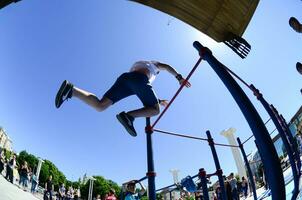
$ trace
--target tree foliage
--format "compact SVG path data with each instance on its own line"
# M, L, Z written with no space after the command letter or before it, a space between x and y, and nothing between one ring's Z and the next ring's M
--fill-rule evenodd
M52 162L48 160L44 160L44 161L41 168L39 180L41 186L44 186L49 176L52 175L52 180L56 190L58 189L60 184L65 183L67 182L65 175L60 171L58 169Z
M64 183L67 189L70 185L74 188L80 188L81 192L81 195L84 199L88 197L89 185L89 181L83 183L80 179L74 182L67 180L65 176L52 162L48 160L44 160L41 167L39 178L39 185L44 187L50 175L52 176L52 181L54 185L54 189L57 191L60 185L60 184ZM93 195L94 197L99 194L103 197L108 194L110 189L114 189L116 193L116 196L120 196L121 192L121 187L118 186L114 181L105 179L101 176L94 176L95 180L93 186ZM37 167L38 167L39 159L35 156L26 152L25 150L22 150L17 157L17 163L19 167L26 161L31 169L33 173L36 173ZM12 153L7 151L6 154L7 158L10 158Z
M18 166L21 166L24 162L25 160L28 164L28 165L33 172L35 172L36 169L38 164L38 160L34 155L30 154L29 154L24 150L22 151L21 151L17 157L16 162L17 160Z
M50 175L52 175L52 179L56 190L57 188L58 190L59 184L64 183L67 181L65 175L60 171L58 169L52 162L48 160L44 160L43 165L42 163L39 179L39 185L43 187L44 187L45 184ZM17 157L17 162L18 166L21 166L24 162L25 161L27 162L29 167L31 168L33 173L36 173L37 168L39 160L36 156L33 155L28 153L24 150L22 151L21 151Z
M116 183L111 180L107 180L101 176L94 176L92 177L96 179L93 183L93 195L94 197L98 195L98 194L101 195L102 199L108 193L111 188L115 190L117 196L119 196L121 191L121 189ZM82 198L88 198L88 193L89 189L90 181L87 181L86 183L81 189Z

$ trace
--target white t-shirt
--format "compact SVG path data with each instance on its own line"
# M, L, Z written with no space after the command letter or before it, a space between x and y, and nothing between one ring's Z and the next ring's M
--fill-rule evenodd
M142 69L143 68L148 69L149 73L147 76L148 76L150 84L152 82L153 82L157 74L159 74L160 71L158 67L157 66L158 62L156 61L137 61L139 62L135 62L132 67L131 66L130 72L135 71L138 69Z

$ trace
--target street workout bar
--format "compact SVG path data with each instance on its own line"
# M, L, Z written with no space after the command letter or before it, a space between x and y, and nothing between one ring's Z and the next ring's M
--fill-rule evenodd
M250 137L245 140L242 144L244 144L248 141L253 137L255 136L253 135L250 136ZM271 119L270 117L264 124L266 125Z
M243 144L244 144L249 141L253 136L254 138L254 135L251 136L242 143ZM276 131L277 129L276 127L274 130L270 132L270 135Z
M183 134L175 133L161 130L157 129L153 129L154 132L162 133L165 134L175 136L187 138L192 139L200 140L204 141L208 141L208 139L199 137L192 136ZM222 144L218 143L214 143L214 145L220 146L231 147L238 147L240 146L232 145Z
M209 49L203 46L196 40L193 44L200 56L202 56L204 60L206 60L219 77L230 93L233 97L236 102L249 125L257 142L259 147L258 149L261 154L263 154L263 161L264 169L267 173L268 181L271 189L272 199L277 200L283 200L286 198L285 191L285 185L283 177L283 172L280 163L279 158L273 143L269 134L259 114L250 100L242 89L232 76L225 66L214 57ZM253 90L254 93L261 102L262 103L261 95L256 91L258 90ZM270 115L271 119L273 117Z
M164 109L155 121L151 127L153 129L158 122L170 106L181 91L192 75L197 68L200 63L202 60L202 58L200 57L195 65L189 74L186 78L184 82L182 83L180 87L172 98L169 102L167 106Z

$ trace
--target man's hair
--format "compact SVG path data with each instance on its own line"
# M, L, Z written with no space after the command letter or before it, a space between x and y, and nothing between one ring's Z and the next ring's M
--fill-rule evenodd
M290 25L292 25L292 23L296 23L299 24L299 21L294 17L290 17L289 22Z
M111 188L109 191L110 193L115 194L115 190Z
M128 189L130 187L134 187L136 183L135 181L130 181L129 183L128 181L126 188Z

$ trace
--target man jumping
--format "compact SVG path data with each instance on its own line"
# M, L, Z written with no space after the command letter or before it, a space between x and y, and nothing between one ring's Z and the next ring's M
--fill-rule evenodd
M90 106L101 112L120 100L132 95L136 95L140 99L144 106L145 107L127 112L123 111L116 116L119 121L125 128L129 134L135 137L137 134L133 125L134 119L138 117L151 117L159 114L160 111L159 104L164 106L167 105L167 101L158 99L153 89L151 84L154 80L161 70L165 70L175 77L178 80L179 84L184 84L187 88L192 85L181 76L174 68L169 65L155 61L139 61L134 63L129 72L125 73L118 77L116 81L110 89L105 93L100 100L96 95L74 86L73 84L66 80L62 83L57 93L55 101L55 105L58 109L64 101L72 97L76 97L78 98Z

